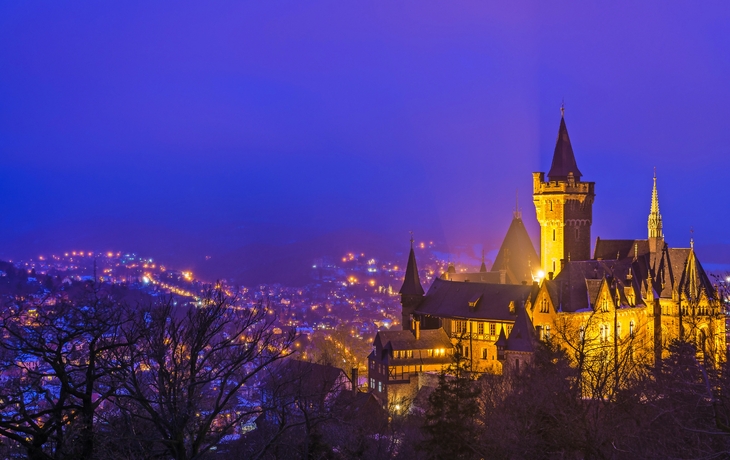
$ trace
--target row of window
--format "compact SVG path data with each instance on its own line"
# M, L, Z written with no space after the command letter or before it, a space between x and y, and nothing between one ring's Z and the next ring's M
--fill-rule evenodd
M610 339L610 324L601 324L599 327L599 340L604 343ZM635 334L635 323L632 319L629 324L629 336L633 338ZM621 323L617 323L616 328L616 335L618 339L621 339ZM581 325L579 332L580 336L580 340L585 340L585 327Z
M485 335L485 332L492 336L497 335L497 323L476 322L476 334L481 335ZM468 332L468 328L467 321L459 320L452 320L452 333L457 334L464 334Z
M413 358L414 354L414 350L393 350L393 358L400 359L404 359ZM442 348L443 349L430 349L424 350L426 357L442 357L446 355L446 350Z

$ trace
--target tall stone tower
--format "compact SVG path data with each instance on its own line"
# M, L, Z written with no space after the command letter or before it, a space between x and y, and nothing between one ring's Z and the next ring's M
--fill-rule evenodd
M403 284L399 292L401 294L402 316L402 324L403 330L411 330L411 318L413 313L423 300L424 296L424 291L420 281L413 246L413 238L411 238L411 245Z
M594 188L595 182L581 182L582 175L577 166L564 118L564 108L561 107L561 120L553 158L547 181L543 172L533 172L533 197L537 218L541 226L540 247L541 266L546 274L552 272L555 276L560 272L563 260L590 260L592 205L595 197Z

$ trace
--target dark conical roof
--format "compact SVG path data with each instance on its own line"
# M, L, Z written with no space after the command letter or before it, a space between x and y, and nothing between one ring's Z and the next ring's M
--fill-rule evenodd
M550 181L566 181L568 176L571 171L576 181L579 181L582 175L577 166L565 122L564 117L561 117L560 125L552 162L548 176Z
M524 281L531 282L532 280L533 270L538 271L540 266L540 261L521 218L516 215L513 219L503 241L499 251L490 271L494 272L505 270L507 274L507 282L511 284L520 284Z
M535 330L531 320L528 317L524 306L519 306L517 309L517 317L507 340L507 345L506 349L511 351L532 352L534 351Z
M495 346L505 348L507 345L507 339L504 331L504 327L503 325L500 329L500 333L498 338L496 342L495 341Z
M399 292L403 295L423 295L424 291L420 282L414 251L412 246L411 246L405 274L404 282Z

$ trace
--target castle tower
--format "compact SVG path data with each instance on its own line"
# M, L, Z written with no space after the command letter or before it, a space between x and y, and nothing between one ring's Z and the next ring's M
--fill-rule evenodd
M581 182L582 175L577 166L564 118L564 108L561 106L561 120L553 158L547 181L543 172L533 172L533 197L538 221L541 227L540 247L541 267L546 274L552 271L556 276L561 269L564 260L590 260L592 205L595 197L594 188L595 182Z
M399 292L401 294L402 316L402 324L403 330L411 330L411 318L413 313L423 300L424 295L424 291L419 278L413 245L413 238L411 238L411 246L403 284Z
M650 213L648 219L648 238L650 254L653 256L660 253L664 244L664 238L662 228L662 218L659 209L656 172L655 171L653 181L653 188L652 192Z

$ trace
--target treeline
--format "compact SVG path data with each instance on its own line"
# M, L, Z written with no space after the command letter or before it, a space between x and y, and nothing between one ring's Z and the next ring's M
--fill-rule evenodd
M273 318L264 304L251 308L240 308L221 290L210 290L196 306L149 298L132 305L126 292L118 287L91 282L62 285L43 279L38 281L44 288L30 295L22 285L11 294L5 291L0 316L0 457L40 459L123 459L163 458L186 459L201 458L221 444L221 440L262 411L258 399L249 391L257 385L257 376L270 365L289 354L294 333L282 333L272 328ZM13 286L18 280L7 280Z

